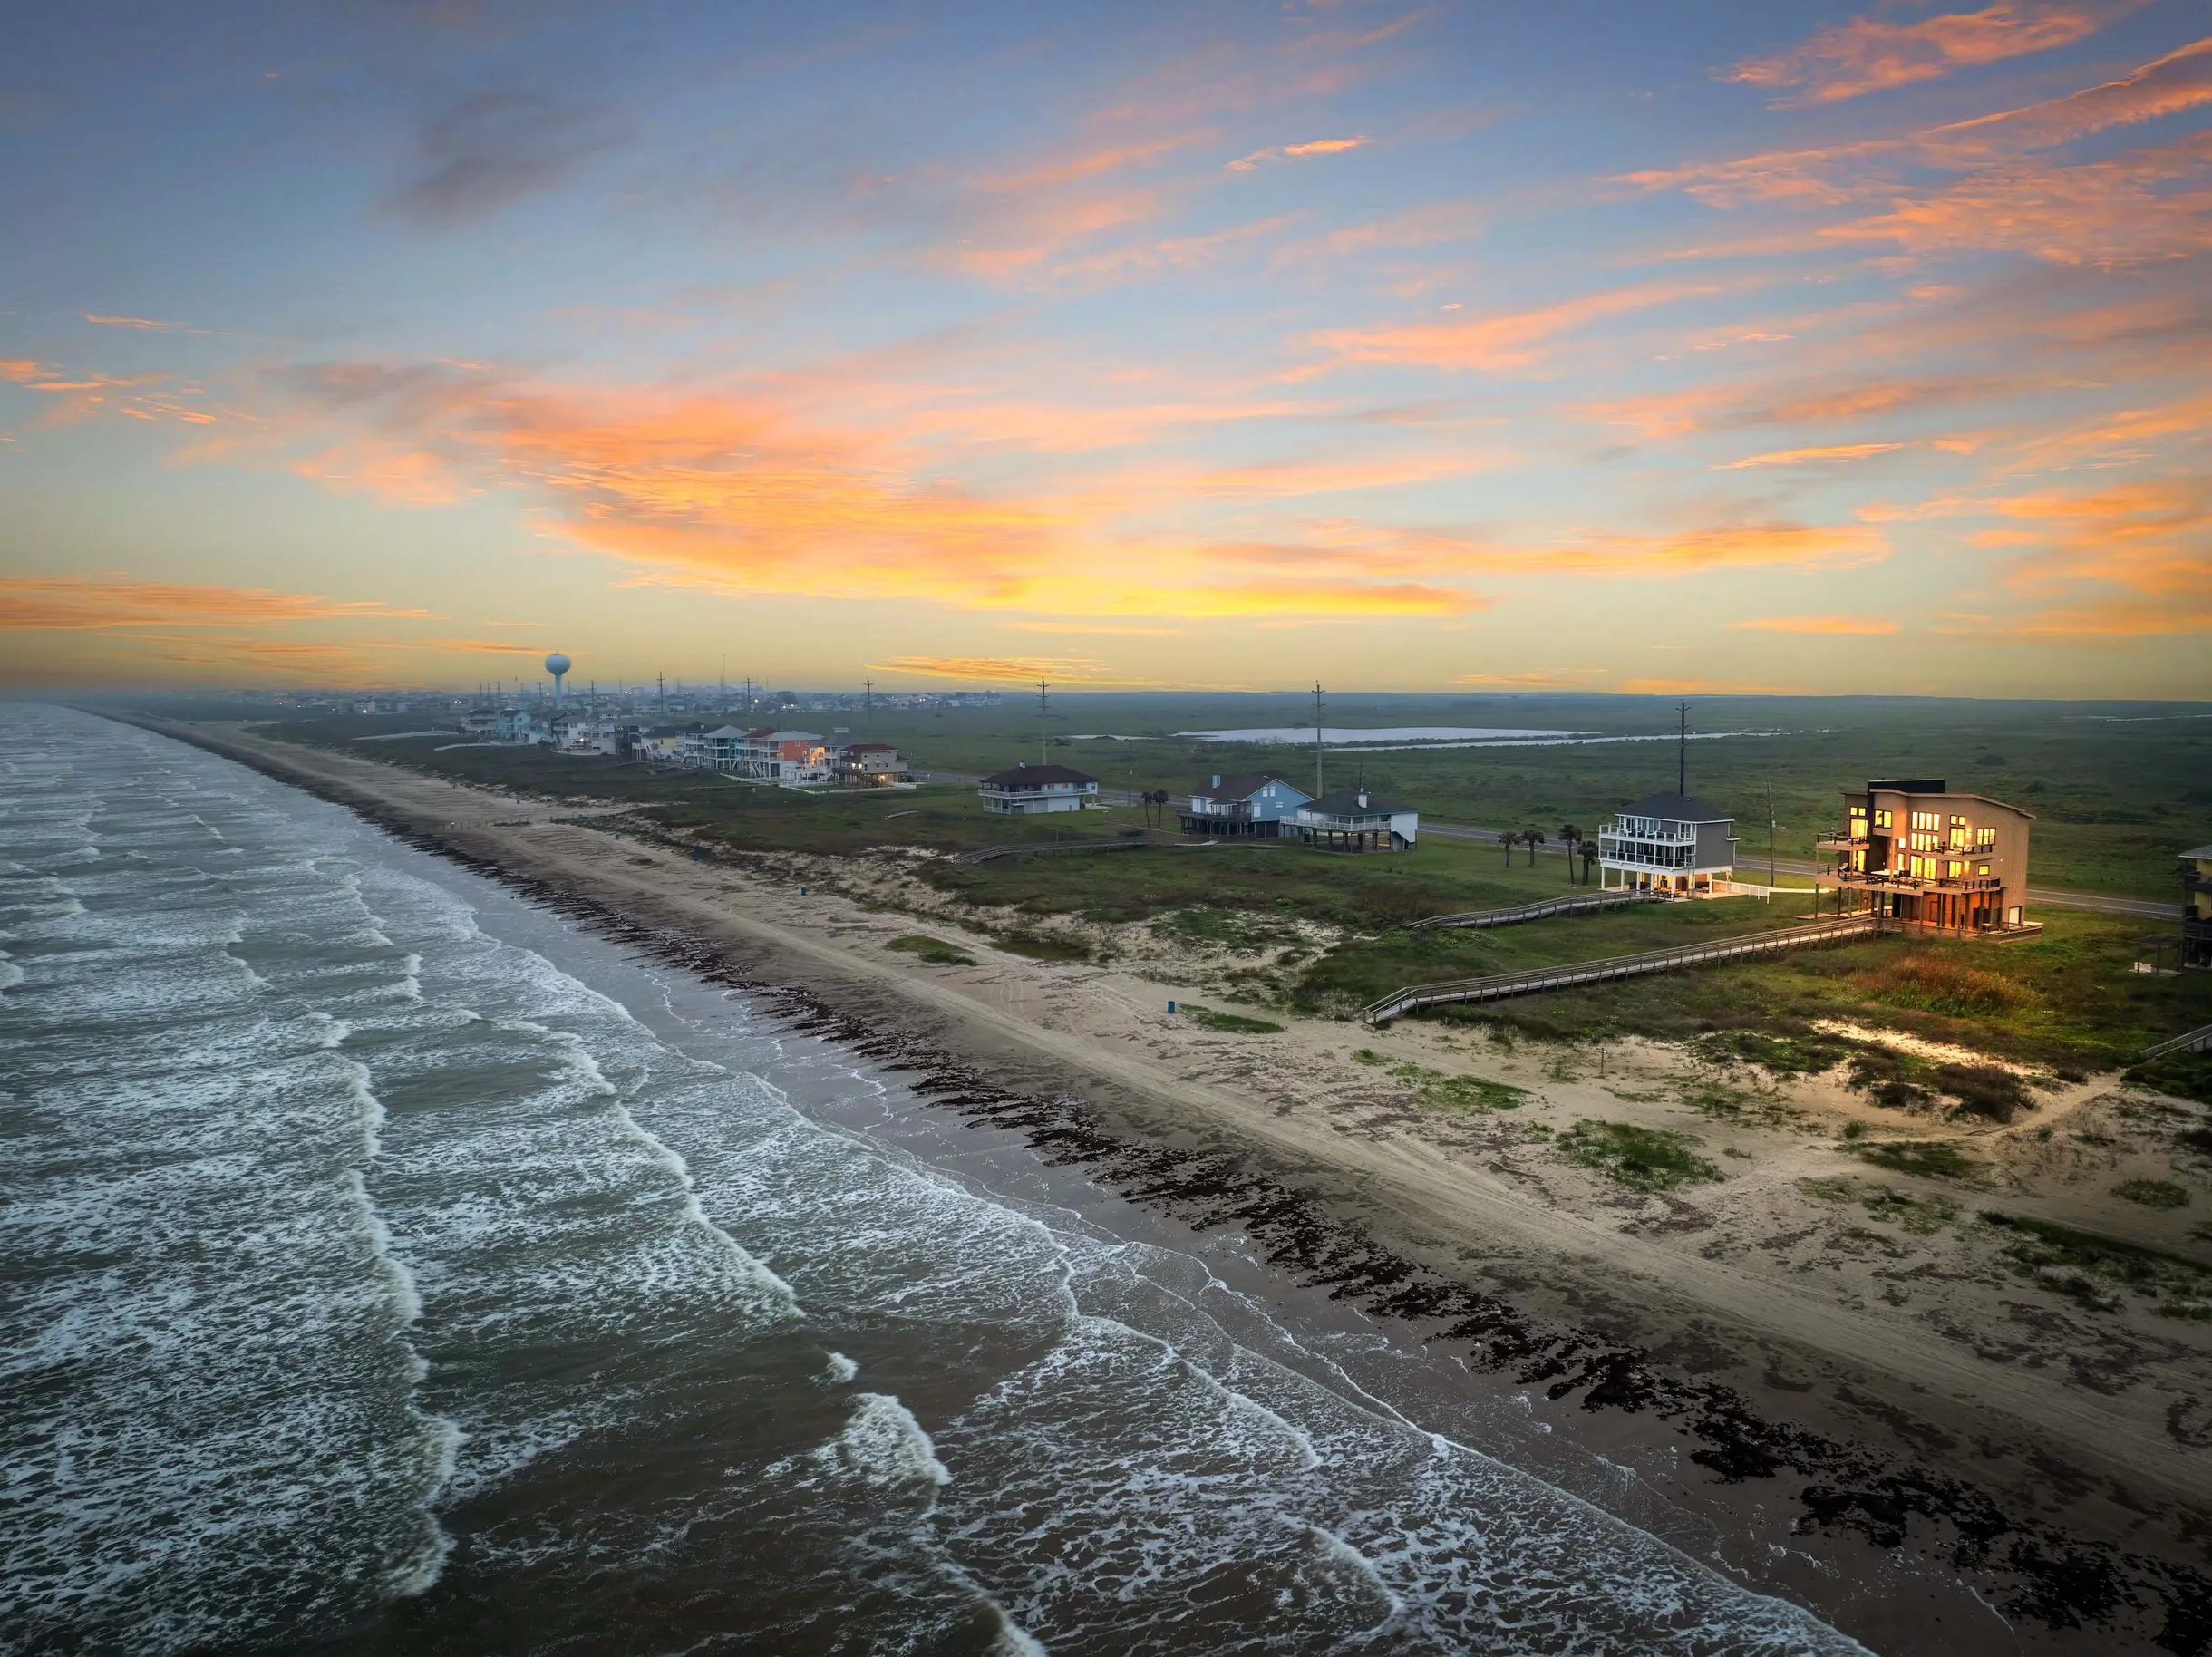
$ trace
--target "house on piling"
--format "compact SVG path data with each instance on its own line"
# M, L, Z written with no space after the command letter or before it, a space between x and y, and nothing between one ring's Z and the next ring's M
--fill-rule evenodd
M1418 810L1411 806L1388 801L1363 787L1352 790L1329 794L1302 803L1294 813L1293 828L1304 844L1320 849L1347 852L1393 852L1412 850L1418 838Z
M1729 815L1708 801L1674 791L1648 795L1624 809L1614 822L1604 827L1597 837L1601 889L1646 891L1668 896L1688 898L1724 896L1731 891L1737 841Z
M1192 790L1186 809L1179 810L1179 826L1184 834L1218 838L1281 838L1296 832L1295 819L1299 809L1310 803L1312 797L1271 772L1227 776L1217 773Z
M1838 903L1909 925L1965 936L2014 934L2035 929L2025 917L2031 812L1975 793L1949 790L1944 779L1870 780L1863 790L1844 792L1843 828L1819 836L1818 849L1834 859L1832 867L1816 877L1817 886L1838 892Z
M2181 853L2181 872L2184 893L2180 963L2185 967L2212 969L2212 843Z
M1099 780L1067 767L1054 764L1024 762L982 779L977 790L986 811L1006 815L1024 815L1080 810L1098 804Z

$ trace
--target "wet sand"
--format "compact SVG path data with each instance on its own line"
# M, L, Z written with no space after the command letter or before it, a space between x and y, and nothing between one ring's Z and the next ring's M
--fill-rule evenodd
M1221 1001L1224 964L1178 948L1101 965L1042 964L1005 953L929 902L898 870L794 858L708 861L615 812L524 802L229 727L154 725L354 807L406 838L526 890L620 941L675 959L913 1076L945 1110L1021 1136L1044 1155L1164 1214L1243 1235L1264 1258L1505 1387L1521 1390L1628 1463L1655 1468L1679 1455L1678 1497L1763 1548L1767 1532L1796 1530L1815 1565L1847 1573L1887 1556L1941 1562L2037 1650L2204 1650L2212 1645L2212 1342L2204 1327L2126 1310L2092 1318L2007 1274L1984 1226L1870 1226L1865 1196L1884 1187L1931 1205L1961 1193L1865 1168L1837 1137L1846 1119L1927 1138L1937 1130L1819 1080L1787 1087L1695 1065L1674 1050L1632 1042L1590 1049L1510 1048L1411 1023L1383 1032L1299 1019L1280 1035L1221 1035L1166 1013L1167 999ZM1974 1151L2005 1171L2004 1208L2175 1249L2187 1220L2128 1211L2101 1195L2127 1162L2129 1105L2110 1077L2045 1088L2022 1130L1974 1134ZM1542 1133L1588 1116L1697 1131L1732 1177L1649 1197L1623 1192L1555 1154ZM1533 1096L1512 1112L1436 1110L1392 1065L1512 1083ZM1863 1604L1846 1625L1883 1650L1982 1649L1932 1634L1911 1603L1887 1617ZM930 965L883 945L918 929L961 945L975 965ZM1806 1178L1849 1197L1809 1197ZM1993 1621L1988 1649L2014 1649Z

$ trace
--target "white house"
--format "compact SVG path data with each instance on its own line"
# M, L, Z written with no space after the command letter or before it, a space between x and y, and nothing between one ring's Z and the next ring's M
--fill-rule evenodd
M1062 765L1024 763L982 779L977 790L986 810L1001 814L1020 815L1078 810L1097 804L1098 780Z
M1302 842L1320 848L1345 851L1400 851L1412 849L1418 838L1418 811L1412 807L1386 801L1363 789L1325 795L1297 807L1292 821Z
M1183 833L1218 838L1239 837L1276 838L1285 835L1298 809L1309 803L1312 798L1271 772L1236 776L1215 775L1191 790L1187 809L1179 810L1179 824Z
M1683 897L1722 896L1730 890L1736 843L1730 817L1703 799L1672 792L1650 795L1625 809L1616 821L1601 829L1599 837L1600 883L1605 888L1647 890Z

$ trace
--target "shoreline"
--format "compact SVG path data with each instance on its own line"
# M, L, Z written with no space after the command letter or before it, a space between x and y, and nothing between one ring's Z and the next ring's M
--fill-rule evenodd
M1684 1494L1710 1518L1747 1511L1863 1558L1900 1550L1946 1565L2045 1634L2043 1649L2204 1651L2212 1642L2212 1584L2202 1574L2207 1525L2188 1498L2205 1483L2186 1441L2116 1458L2111 1421L2061 1383L1975 1361L1902 1350L1891 1374L1867 1366L1849 1324L1736 1272L1662 1275L1671 1234L1711 1226L1680 1199L1612 1204L1638 1216L1523 1214L1467 1185L1472 1168L1517 1180L1516 1148L1478 1121L1436 1139L1384 1112L1319 1124L1237 1093L1237 1042L1150 1029L1136 1005L1114 1014L1138 1032L1128 1041L1069 1029L1056 1006L1079 975L1097 998L1130 994L1101 973L993 958L987 996L881 954L886 920L840 898L754 892L738 870L686 868L675 855L549 819L549 811L389 766L256 737L149 719L133 721L348 807L420 850L451 859L616 942L740 993L795 1032L825 1037L896 1073L941 1110L1021 1136L1041 1158L1198 1229L1233 1229L1276 1270L1401 1328L1501 1384L1522 1385L1652 1455L1681 1439L1706 1484ZM1394 1053L1432 1053L1426 1032L1388 1041Z

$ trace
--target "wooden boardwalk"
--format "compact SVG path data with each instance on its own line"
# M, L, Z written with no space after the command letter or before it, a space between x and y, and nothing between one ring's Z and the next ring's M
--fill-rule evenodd
M2173 1054L2187 1051L2212 1051L2212 1024L2208 1024L2147 1048L2138 1055L2137 1063L2143 1063Z
M1514 907L1441 915L1407 924L1406 931L1458 928L1483 928L1515 925L1553 916L1593 913L1606 909L1666 901L1661 895L1645 892L1615 892L1558 897Z
M1800 924L1782 928L1636 954L1506 974L1406 986L1363 1009L1364 1021L1376 1027L1420 1008L1447 1003L1482 1002L1842 942L1889 929L1877 918L1861 916Z

